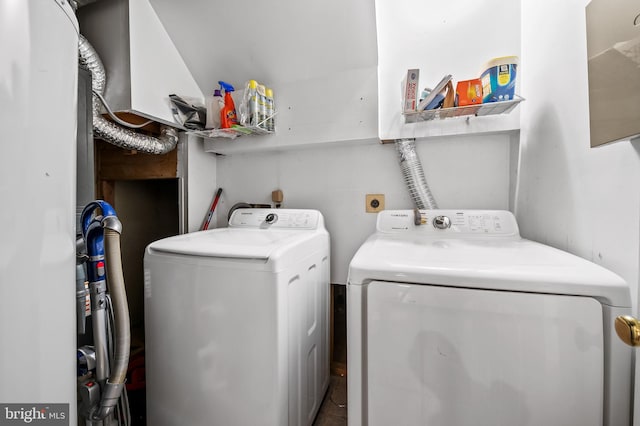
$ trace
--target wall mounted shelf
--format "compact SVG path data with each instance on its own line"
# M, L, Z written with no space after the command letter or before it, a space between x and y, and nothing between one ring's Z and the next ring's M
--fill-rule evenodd
M265 135L272 134L275 132L256 127L237 126L232 128L203 130L195 130L187 131L187 134L191 134L207 138L223 138L234 139L237 137L247 135Z
M510 101L493 102L475 105L419 111L402 113L406 123L412 123L442 119L453 118L457 117L484 116L502 114L506 114L512 111L524 99L516 94L516 98Z

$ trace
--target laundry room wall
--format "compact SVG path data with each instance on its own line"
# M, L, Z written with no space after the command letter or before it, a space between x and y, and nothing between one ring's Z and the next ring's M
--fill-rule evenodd
M218 213L218 225L224 227L229 209L237 202L260 203L271 203L271 191L281 189L284 194L283 208L317 208L323 213L331 238L332 283L345 284L350 260L359 246L375 229L376 214L365 213L365 194L385 194L385 209L412 209L413 205L403 181L394 144L380 144L377 139L355 143L335 144L314 148L251 154L237 154L217 158L217 182L224 190ZM517 154L517 142L508 134L463 136L417 140L417 147L428 183L441 208L509 209L513 166L513 149ZM243 143L240 138L235 143Z
M186 161L180 164L179 167L184 167L183 176L185 176L186 182L185 188L189 188L182 195L183 202L187 207L185 212L186 216L186 227L189 232L197 231L201 229L207 214L211 206L217 187L216 175L217 171L217 161L215 157L204 151L202 138L195 136L189 135L186 143L189 145L189 149L185 151ZM211 226L215 227L215 214Z
M588 0L574 0L559 2L551 0L522 0L522 58L520 72L523 94L528 100L521 105L521 150L516 202L516 213L523 236L563 249L602 265L622 276L630 284L633 303L637 307L640 234L640 192L637 185L640 177L640 143L625 141L590 149L585 10Z

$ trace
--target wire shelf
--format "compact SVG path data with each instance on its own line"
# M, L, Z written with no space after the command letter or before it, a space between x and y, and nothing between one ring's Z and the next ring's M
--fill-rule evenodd
M224 138L235 139L236 137L248 135L262 135L273 134L274 132L257 127L235 126L231 128L202 130L191 130L186 132L187 134L191 134L209 138Z
M510 101L493 102L484 104L447 108L410 112L404 112L405 123L411 123L441 119L470 116L484 116L510 113L518 104L525 99L516 94L514 99Z

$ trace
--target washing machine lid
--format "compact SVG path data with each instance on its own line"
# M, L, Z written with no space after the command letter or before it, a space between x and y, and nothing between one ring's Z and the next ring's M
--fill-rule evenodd
M151 243L148 247L149 252L160 252L173 254L206 257L253 259L267 260L291 246L311 237L309 231L273 230L247 229L222 228L213 230L191 233L167 238Z
M394 220L395 231L378 221L378 231L363 244L352 259L349 270L349 285L361 285L373 280L487 289L556 294L591 296L609 305L627 307L631 306L629 287L622 278L607 269L572 254L535 242L520 237L512 214L508 212L462 211L458 218L453 220L448 232L440 232L433 226L433 219L439 216L449 216L452 211L429 211L429 220L421 225L414 225L413 211L405 211L400 218L397 211L385 213ZM479 217L484 217L484 226L477 227ZM470 220L476 226L473 231L469 229Z
M311 239L320 234L326 235L323 216L319 211L306 209L236 209L231 215L228 228L220 228L171 237L151 243L148 247L149 252L160 252L184 255L207 257L251 259L265 260L279 257L291 248Z

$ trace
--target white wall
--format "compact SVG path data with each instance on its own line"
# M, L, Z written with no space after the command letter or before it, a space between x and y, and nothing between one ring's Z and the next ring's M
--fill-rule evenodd
M374 0L327 0L320 2L301 2L297 0L264 1L240 0L225 2L217 0L149 0L201 89L206 95L218 87L217 80L225 80L239 88L245 82L252 78L279 88L284 83L300 81L313 81L327 75L342 71L363 68L377 64L377 54ZM339 94L326 93L335 96Z
M381 145L376 139L364 142L267 153L237 154L217 158L217 181L224 191L218 210L218 225L224 227L229 209L237 202L271 203L271 191L281 189L284 193L284 208L316 208L323 213L331 236L331 282L345 284L349 262L360 244L375 230L376 214L365 213L365 193L385 193L386 209L411 209L413 205L403 182L394 145ZM417 140L417 147L429 185L441 208L470 208L509 209L512 148L517 150L517 145L508 134L465 136ZM243 143L241 138L233 143Z
M186 228L188 232L192 232L200 230L214 197L218 186L216 178L217 168L217 160L215 156L204 151L203 142L201 138L190 135L181 140L187 145L181 147L183 157L179 163L179 167L185 167L178 172L185 179L184 186L186 190L184 195L186 207ZM216 226L216 216L215 213L209 226L212 228Z
M640 143L625 141L590 149L585 12L586 0L569 0L561 2L550 0L522 0L522 66L520 71L523 94L529 100L522 105L521 118L521 150L516 202L516 213L523 236L575 253L620 274L629 284L635 313L638 305L639 250L640 242L640 196L637 185L640 175ZM635 425L640 425L640 393L635 390ZM640 381L640 369L636 368L636 389Z
M523 94L528 100L521 105L521 151L517 191L516 212L523 236L566 250L593 261L619 274L630 284L633 303L637 302L638 287L640 218L639 191L636 183L640 175L640 145L626 141L593 149L589 148L589 123L585 9L588 0L570 0L559 2L551 0L522 0L522 65L519 69Z

